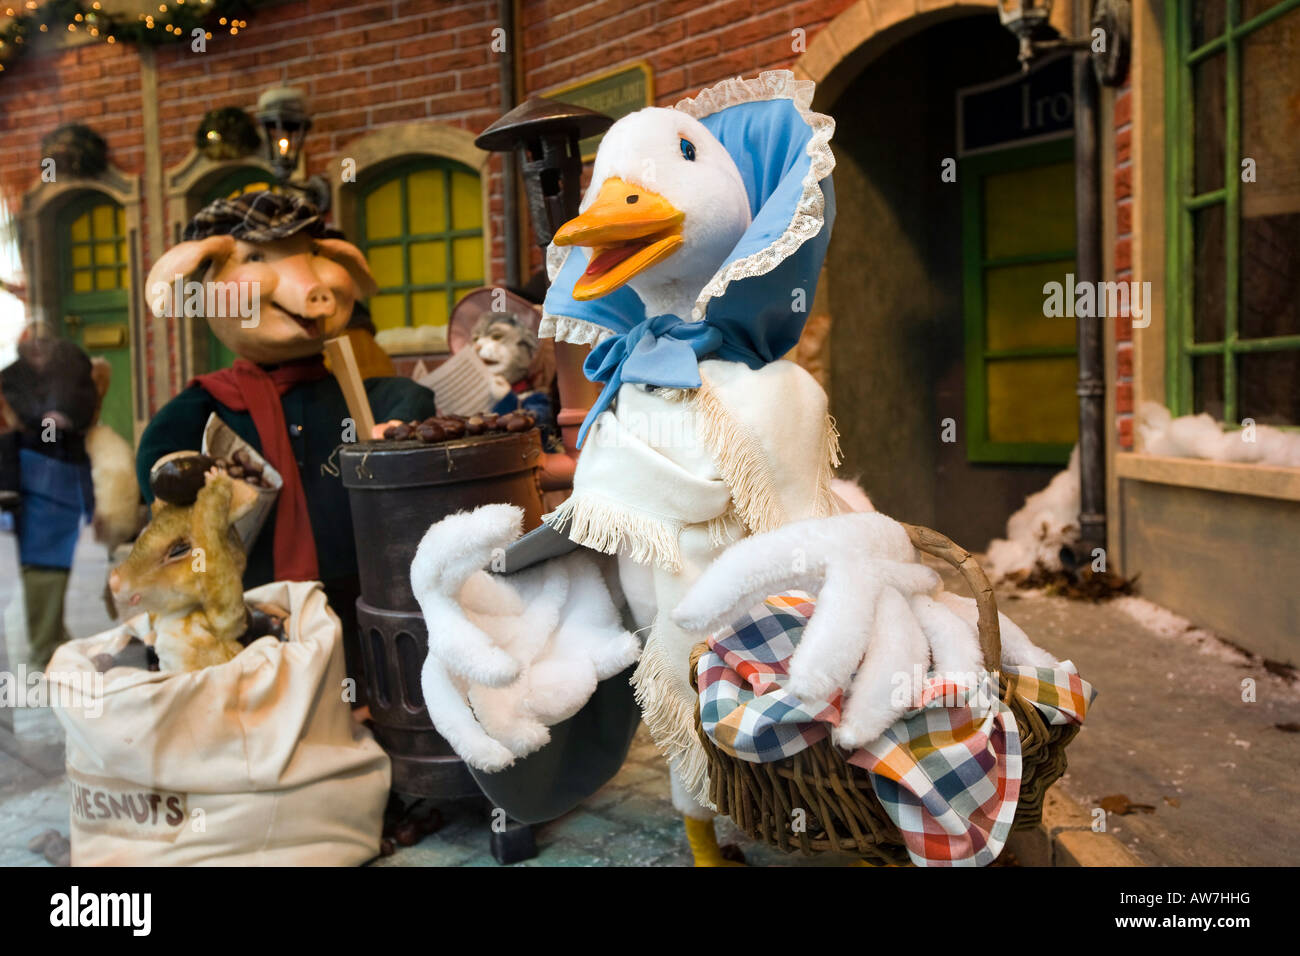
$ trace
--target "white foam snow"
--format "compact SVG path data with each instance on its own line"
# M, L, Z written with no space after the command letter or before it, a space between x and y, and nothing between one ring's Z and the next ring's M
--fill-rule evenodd
M1071 453L1067 468L1053 477L1045 488L1028 496L1023 506L1008 518L1006 537L992 540L987 547L983 568L996 581L1018 571L1030 571L1040 564L1050 571L1061 570L1060 552L1062 547L1076 542L1079 534L1078 517L1080 506L1078 446Z
M1203 459L1230 462L1255 463L1285 467L1300 467L1300 433L1288 432L1266 425L1258 425L1228 432L1207 413L1174 418L1168 409L1155 402L1142 402L1135 425L1144 452L1154 455Z

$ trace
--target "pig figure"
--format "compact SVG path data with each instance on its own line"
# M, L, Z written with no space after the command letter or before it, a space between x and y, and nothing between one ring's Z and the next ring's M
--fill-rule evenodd
M348 496L340 481L334 451L343 441L373 438L348 432L349 413L338 382L324 369L322 351L326 339L343 334L357 298L374 293L375 283L361 252L328 227L313 205L292 195L258 192L209 204L187 227L183 241L163 255L151 271L146 288L155 315L205 315L214 335L240 357L231 368L199 376L157 412L143 433L136 460L141 489L149 489L149 472L160 457L176 450L199 449L208 416L213 413L270 461L285 480L280 496L249 555L243 582L246 589L276 580L321 580L335 612L343 619L346 638L354 634L357 564ZM424 419L436 414L433 392L408 378L378 377L364 382L377 421Z

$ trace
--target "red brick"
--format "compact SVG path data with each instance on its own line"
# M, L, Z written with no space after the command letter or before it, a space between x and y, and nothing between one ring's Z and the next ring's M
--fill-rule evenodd
M1131 110L1132 106L1131 91L1126 86L1121 92L1117 93L1114 100L1113 115L1113 125L1117 129L1130 123L1132 118Z
M1118 379L1131 379L1133 374L1133 349L1131 344L1122 344L1117 347L1116 354L1116 374Z
M1128 316L1114 316L1115 328L1115 338L1117 342L1128 342L1132 340L1132 319Z
M1132 170L1131 166L1124 166L1116 169L1114 173L1114 185L1115 197L1117 200L1132 196Z
M1117 235L1122 236L1130 235L1132 232L1132 224L1133 204L1131 200L1127 200L1116 204L1116 229Z
M1114 265L1116 272L1122 272L1130 270L1132 266L1132 240L1129 238L1121 238L1116 240L1115 246Z
M1134 446L1133 427L1133 420L1131 416L1120 418L1117 422L1117 427L1118 439L1120 447L1125 450L1132 450Z
M1132 129L1130 127L1120 130L1115 134L1116 160L1117 165L1129 162L1131 158Z
M1116 384L1115 403L1116 412L1124 414L1133 412L1133 385L1130 381Z

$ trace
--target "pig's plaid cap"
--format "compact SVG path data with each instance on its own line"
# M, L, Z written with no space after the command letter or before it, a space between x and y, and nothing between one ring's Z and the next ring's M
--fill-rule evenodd
M227 235L249 242L266 242L303 233L314 238L342 238L341 232L326 225L324 217L314 204L294 194L260 191L241 195L233 199L217 199L201 210L187 226L183 237L186 241L203 239L212 236Z

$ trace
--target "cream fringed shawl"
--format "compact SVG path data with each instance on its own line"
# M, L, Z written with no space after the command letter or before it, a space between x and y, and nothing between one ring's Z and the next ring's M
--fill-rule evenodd
M624 384L614 410L604 412L596 421L579 457L572 496L546 520L579 544L608 554L618 554L651 568L657 614L633 681L647 727L686 785L701 801L707 790L705 755L694 733L695 695L688 683L689 650L700 637L679 631L667 614L711 560L733 540L795 521L835 513L829 480L839 460L838 440L822 389L809 374L792 362L778 361L753 371L741 363L707 360L700 363L702 388L689 390L648 389Z

